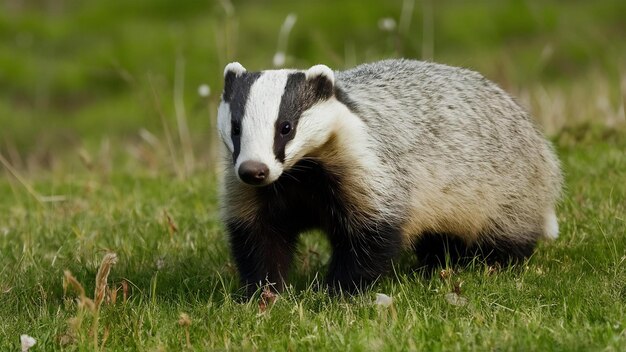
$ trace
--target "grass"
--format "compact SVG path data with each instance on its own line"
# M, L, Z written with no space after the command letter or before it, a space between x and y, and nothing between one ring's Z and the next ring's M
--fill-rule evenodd
M422 38L424 5L417 1L408 31L385 32L376 28L380 17L401 18L402 1L362 7L361 1L321 2L316 6L303 2L237 2L232 13L227 13L228 2L205 3L152 0L91 2L53 0L28 3L9 0L0 6L0 96L0 153L3 157L0 180L0 350L18 350L20 333L37 338L34 350L321 350L621 350L626 343L626 136L624 112L626 92L623 1L608 1L560 3L531 1L434 3L433 34ZM242 303L235 271L218 216L212 126L224 63L236 58L253 70L271 66L282 21L291 11L299 16L287 43L287 66L306 67L322 61L338 68L387 56L423 57L432 53L436 61L475 68L519 97L555 141L566 177L566 193L559 210L561 237L555 242L542 244L526 264L494 272L478 264L440 277L424 278L411 272L414 260L409 254L396 265L394 272L360 296L338 299L310 288L324 273L330 247L319 233L311 233L304 237L290 278L294 286L263 311L257 299ZM118 259L108 276L109 296L97 310L84 302L94 298L97 274L104 255L115 251ZM64 277L67 269L87 293L82 300ZM393 296L392 307L374 306L375 292ZM448 293L460 294L469 303L458 307L445 300ZM206 82L213 92L209 98L198 97L195 89Z
M41 192L66 196L63 202L39 203L11 177L1 183L0 248L2 263L0 274L0 316L0 350L15 350L21 332L36 337L41 350L62 349L92 350L89 316L76 304L74 291L63 292L63 270L70 270L83 285L91 298L100 261L107 251L115 251L119 259L109 278L110 287L118 290L116 303L104 303L99 314L100 341L107 349L168 350L185 348L185 328L177 324L181 313L190 315L189 338L194 349L342 349L369 350L381 347L392 350L490 349L519 350L619 350L626 341L626 247L625 218L626 134L619 134L560 149L567 176L567 194L559 213L563 233L556 243L543 243L526 265L491 273L480 265L459 270L450 277L426 279L411 273L410 258L368 292L354 298L335 299L309 288L323 269L329 253L327 245L317 233L306 236L292 274L294 287L262 314L256 300L240 304L237 279L216 210L215 182L211 174L201 172L184 181L168 176L121 172L106 178L97 170L35 181L33 187ZM444 297L458 286L469 305L460 307L449 304ZM394 297L392 309L372 305L377 291ZM72 327L71 319L82 314L85 320L79 328ZM127 300L122 299L122 281L128 283Z

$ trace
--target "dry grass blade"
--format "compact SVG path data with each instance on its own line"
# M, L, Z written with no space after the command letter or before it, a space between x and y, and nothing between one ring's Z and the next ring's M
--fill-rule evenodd
M442 269L439 274L440 278L443 280L447 280L451 278L455 273L453 269L452 268L448 268L446 269Z
M6 169L26 190L39 204L43 205L43 203L66 201L66 197L61 195L43 196L37 192L13 166L9 162L1 153L0 155L0 162Z
M170 215L165 209L163 212L163 213L167 226L168 231L170 235L170 238L174 233L178 232L178 228L174 221Z
M191 324L191 320L188 314L184 313L181 313L179 317L178 324L185 329L186 344L188 349L192 348L190 340L190 335L189 328Z
M184 172L180 166L179 166L177 154L174 145L170 130L166 121L165 115L161 106L160 101L160 97L155 87L151 76L149 76L149 81L152 92L155 108L160 118L168 148L170 154L170 158L175 172L180 179L184 179Z
M79 308L87 308L93 316L93 320L90 332L90 335L93 336L93 347L95 350L103 348L109 336L109 328L105 328L102 344L100 346L98 343L99 309L106 295L109 291L107 287L108 278L112 266L117 263L117 255L114 253L107 253L104 257L97 272L95 289L94 300L87 297L84 288L68 269L64 271L64 278L63 285L64 293L66 293L69 286L79 294L78 302ZM69 325L72 327L71 332L63 335L63 344L70 343L75 340L74 336L74 332L78 332L82 323L82 313L79 316L71 319Z
M81 297L85 296L85 291L81 284L78 281L69 270L65 270L64 273L64 280L63 284L64 292L66 292L68 287L72 287L79 295Z
M8 171L26 190L39 204L43 203L41 195L35 191L31 185L27 182L25 180L16 169L14 169L10 163L6 160L2 154L0 154L0 162Z
M464 282L465 281L458 281L454 283L453 288L453 292L459 295L461 295L461 288Z
M102 261L96 276L96 284L94 296L94 301L96 309L99 308L106 295L107 289L107 282L110 271L112 266L117 263L117 255L114 253L107 253L104 257Z
M64 270L64 281L63 285L64 291L67 291L67 288L70 287L76 291L79 295L79 307L87 307L91 312L95 311L95 305L93 301L86 296L84 288L72 274L69 270Z
M273 59L273 65L278 68L284 66L286 58L288 39L290 33L297 20L296 14L290 12L285 19L281 27L279 34L277 51L276 52Z
M88 170L93 170L94 165L93 160L93 159L86 149L81 148L78 152L79 158L84 165Z
M116 304L117 300L117 296L119 289L120 288L109 288L108 290L109 302L114 305Z
M275 303L278 298L278 295L272 291L271 290L270 288L266 286L263 290L259 299L259 311L260 313L264 313L267 309L269 307Z
M123 279L125 280L122 280L121 284L123 296L123 303L126 303L128 298L129 292L129 286L127 280Z
M174 103L176 119L183 158L185 170L185 176L187 176L195 169L195 160L190 133L187 121L187 116L185 110L183 97L185 65L183 57L179 57L176 61L174 83Z
M105 327L102 339L102 341L100 345L100 350L103 351L104 349L104 347L110 335L110 329L109 327Z

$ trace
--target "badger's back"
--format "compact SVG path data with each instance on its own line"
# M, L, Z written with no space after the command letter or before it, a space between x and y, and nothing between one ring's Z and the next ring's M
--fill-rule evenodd
M409 237L429 232L454 234L470 241L487 236L491 238L508 237L535 239L539 236L556 237L558 232L553 208L560 194L561 180L558 161L550 145L541 134L528 114L506 93L476 72L437 64L406 60L387 60L336 73L337 81L337 98L365 123L374 149L387 177L393 180L394 186L385 192L390 204L401 208L396 211L404 218L403 232Z

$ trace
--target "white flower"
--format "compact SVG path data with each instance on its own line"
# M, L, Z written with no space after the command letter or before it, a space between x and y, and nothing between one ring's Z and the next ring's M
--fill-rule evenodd
M285 63L286 57L284 52L276 52L276 53L273 58L273 65L276 67L282 67Z
M36 344L36 340L32 337L28 335L24 334L20 336L21 346L21 348L22 352L27 352L32 347Z
M159 270L163 269L165 266L165 259L162 257L161 257L157 259L155 265L156 263L156 269Z
M385 294L379 293L376 294L376 299L374 303L376 305L384 307L389 307L393 302L393 298Z
M204 97L204 98L209 96L211 91L210 88L211 87L207 84L201 84L198 88L198 93L200 97Z
M378 26L382 31L391 32L396 29L396 21L392 18L386 17L388 18L381 18L378 22Z

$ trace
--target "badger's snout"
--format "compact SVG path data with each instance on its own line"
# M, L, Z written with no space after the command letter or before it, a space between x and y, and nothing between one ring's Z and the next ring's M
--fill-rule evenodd
M256 161L249 160L244 162L239 166L238 173L239 176L242 181L248 184L258 186L266 183L269 178L269 169L267 165L263 163Z

